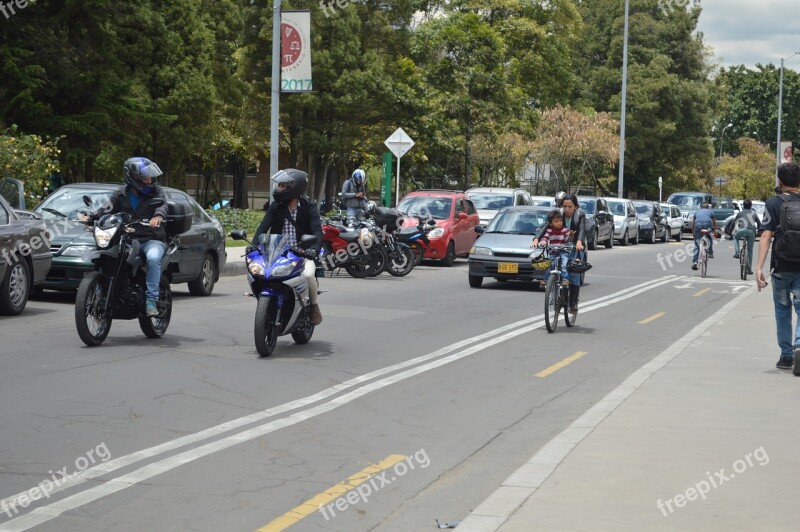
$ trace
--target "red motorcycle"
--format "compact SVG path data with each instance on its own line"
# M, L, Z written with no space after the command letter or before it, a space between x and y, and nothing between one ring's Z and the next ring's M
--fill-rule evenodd
M323 218L322 230L323 238L322 247L319 257L323 267L327 271L342 267L352 276L356 278L363 278L380 274L387 265L387 257L379 243L375 231L368 222L359 222L356 227L348 227L342 218L333 217L327 219Z

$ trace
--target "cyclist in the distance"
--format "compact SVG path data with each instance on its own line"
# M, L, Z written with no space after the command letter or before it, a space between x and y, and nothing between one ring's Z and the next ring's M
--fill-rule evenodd
M747 244L748 263L747 274L753 274L751 269L753 262L753 251L756 233L756 229L761 223L757 213L752 210L752 201L746 198L743 203L743 208L736 216L733 222L734 232L733 239L734 237L735 250L734 259L740 259L740 239L745 237Z
M699 257L699 240L702 235L701 231L704 229L713 229L715 233L717 230L717 224L713 212L710 208L710 204L704 203L701 208L695 214L692 223L691 229L694 239L694 248L692 270L697 270ZM709 239L708 259L714 259L713 248L713 235Z

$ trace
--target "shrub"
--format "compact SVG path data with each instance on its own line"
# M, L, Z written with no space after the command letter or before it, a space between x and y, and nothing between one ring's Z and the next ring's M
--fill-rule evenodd
M215 211L207 210L208 214L218 219L221 223L225 232L226 238L232 230L241 229L245 229L249 238L252 238L265 213L263 210L248 210L229 208L223 208Z

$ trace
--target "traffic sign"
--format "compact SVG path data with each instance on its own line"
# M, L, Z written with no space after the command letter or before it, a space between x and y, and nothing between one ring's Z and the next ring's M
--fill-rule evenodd
M402 128L398 128L390 137L386 139L385 144L390 151L397 157L400 158L412 148L415 143Z

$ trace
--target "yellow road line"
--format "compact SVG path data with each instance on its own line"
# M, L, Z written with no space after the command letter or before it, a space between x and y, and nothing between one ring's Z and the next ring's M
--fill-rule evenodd
M332 501L368 480L374 475L406 459L404 455L391 455L382 461L367 467L349 477L343 482L332 486L323 492L304 502L261 528L256 532L279 532L291 526L311 514L318 511L320 507Z
M667 313L665 312L659 312L645 319L638 322L640 324L646 324L651 322L665 315Z
M710 288L706 288L702 289L693 295L693 297L697 297L702 295L711 290Z
M536 374L535 376L540 377L546 377L551 374L560 369L579 359L589 352L577 352L572 355L542 371Z

